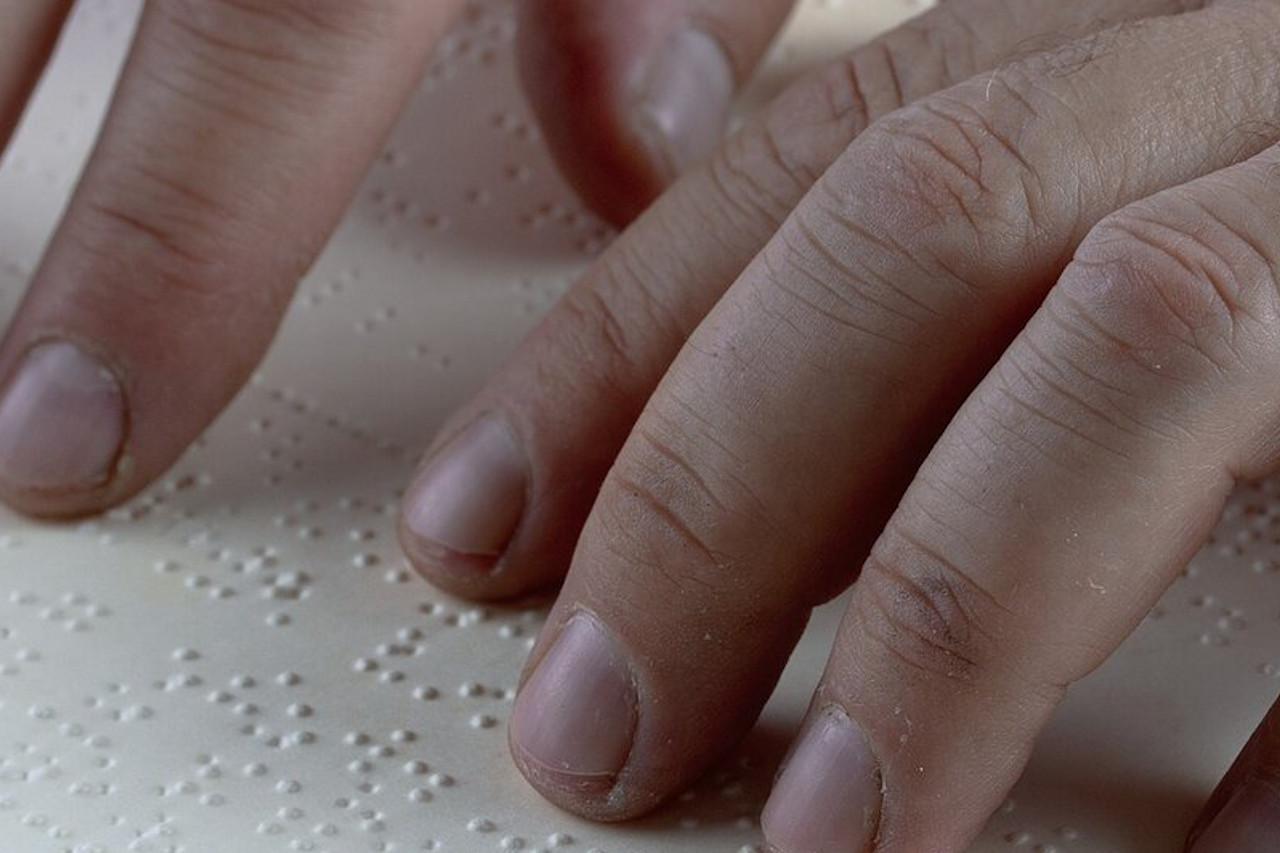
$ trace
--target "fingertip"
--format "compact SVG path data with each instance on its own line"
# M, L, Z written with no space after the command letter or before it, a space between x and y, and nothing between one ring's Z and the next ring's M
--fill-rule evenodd
M397 529L400 546L409 566L428 582L449 595L470 601L501 603L512 606L546 606L540 600L558 582L532 572L520 570L519 564L508 560L506 555L475 555L458 552L417 534L408 524L402 511Z
M508 731L508 748L513 762L520 773L542 798L562 810L583 818L599 822L614 822L625 819L616 815L610 806L609 795L615 784L613 777L578 776L561 772L541 762L522 748L509 726Z
M537 759L519 744L509 725L508 732L508 748L513 763L531 787L544 799L563 811L588 820L600 823L619 823L645 816L663 803L664 796L658 793L640 790L611 775L577 775L559 770Z
M15 512L35 520L53 522L78 520L102 513L124 500L105 488L90 489L77 492L49 493L14 487L0 480L0 502Z
M402 509L397 528L399 542L404 555L411 567L430 583L448 593L469 600L485 601L504 598L500 584L494 582L494 570L498 562L497 556L461 554L419 534L411 527Z
M524 88L559 168L587 206L614 225L624 226L646 208L681 172L713 152L725 129L738 76L722 41L691 23L681 4L669 2L641 4L626 1L534 0L520 6L518 54Z
M735 76L726 50L717 38L693 26L683 25L667 35L643 64L636 100L626 108L626 117L642 144L646 160L664 185L673 182L684 171L712 153L728 125L735 86Z

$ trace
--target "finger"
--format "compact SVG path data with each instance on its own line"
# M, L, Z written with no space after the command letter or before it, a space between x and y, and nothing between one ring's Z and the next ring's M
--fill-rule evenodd
M589 207L619 226L631 220L686 168L712 153L725 130L735 89L749 76L791 10L795 0L764 0L749 4L702 0L534 0L521 4L518 37L519 58L525 89L561 170Z
M0 373L8 382L0 407L0 493L16 507L36 514L65 515L100 509L134 493L167 467L231 397L263 354L293 287L327 236L415 80L423 58L450 4L396 0L386 3L210 0L197 3L149 3L100 140L66 215L0 349Z
M513 596L561 579L599 486L646 400L690 333L822 173L870 121L902 105L990 67L1030 44L1089 31L1105 22L1175 10L1179 2L1113 0L1068 4L1052 0L952 0L797 84L720 149L714 159L681 180L600 258L478 395L443 427L406 499L400 538L413 564L435 582L458 594L488 598ZM967 21L989 22L975 31Z
M1209 799L1190 834L1187 849L1191 853L1265 853L1275 849L1280 836L1280 700L1270 710Z
M1237 129L1263 120L1275 108L1268 81L1280 76L1270 30L1274 5L1241 3L1129 24L1042 55L1025 58L892 114L859 135L695 331L653 395L614 464L584 527L563 592L533 656L534 673L516 704L511 726L516 756L543 793L574 809L612 816L634 813L678 789L732 744L755 718L813 605L842 587L891 510L917 463L961 400L1032 312L1090 226L1119 206L1250 155L1268 139L1237 140ZM635 716L594 714L587 693L572 713L546 697L559 674L599 665L603 657L556 655L556 640L568 624L572 651L591 637L630 672ZM592 743L625 744L625 752L581 754L579 730L596 730ZM593 789L573 782L578 765L594 769ZM1225 56L1233 67L1229 83L1221 71Z
M25 0L20 3L10 4L0 16L0 150L2 150L17 123L29 95L45 65L72 0Z
M764 813L765 834L778 851L960 851L967 847L1020 774L1034 738L1069 685L1095 669L1139 622L1208 535L1237 477L1255 477L1275 465L1280 411L1274 392L1280 377L1280 245L1270 225L1280 214L1280 151L1272 149L1250 161L1129 206L1095 226L1045 303L964 405L920 469L864 565L806 727ZM1206 853L1271 850L1278 835L1262 846L1206 846ZM1262 837L1240 824L1218 837L1242 843Z

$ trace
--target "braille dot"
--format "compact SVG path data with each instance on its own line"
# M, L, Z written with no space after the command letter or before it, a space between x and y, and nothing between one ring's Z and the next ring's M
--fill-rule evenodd
M557 179L530 112L511 84L516 3L470 3L442 44L332 245L300 284L296 308L269 359L227 411L150 490L90 522L50 527L7 518L0 540L7 583L0 595L0 716L10 715L10 737L0 748L0 809L29 840L10 845L72 853L158 853L256 847L236 840L248 832L262 849L388 853L557 849L616 850L678 847L760 853L755 813L769 772L755 742L672 815L646 828L553 833L555 813L526 812L517 789L483 773L486 760L503 755L499 730L515 696L514 677L545 616L538 606L486 611L435 591L404 563L394 539L405 474L450 401L578 278L580 265L615 238ZM68 191L110 88L110 66L132 31L132 0L102 0L82 5L67 29L75 62L55 61L42 85L42 101L6 158L3 191L12 222L0 254L0 307L11 309L36 268L38 242ZM1241 648L1223 650L1222 673L1280 679L1280 655L1261 651L1271 628L1280 633L1280 605L1263 604L1280 571L1280 484L1246 485L1226 506L1226 525L1162 603L1167 615L1143 641L1167 654L1215 654L1226 637ZM1044 853L1087 845L1045 823L1054 812L1038 802L1027 812L1028 850ZM805 4L822 32L846 32L832 10L858 6L850 0L814 0ZM461 142L470 154L445 175L421 168ZM311 262L284 244L279 263L301 270ZM884 0L904 15L928 5L927 0ZM671 838L682 826L707 830L707 840ZM806 56L789 42L786 67L799 67ZM237 666L254 668L249 682L228 682ZM1260 602L1245 615L1223 606L1231 601ZM27 713L38 704L56 713L46 722ZM388 388L419 388L401 402ZM340 769L353 761L371 768L353 775ZM364 671L352 663L365 655L377 664ZM1214 602L1190 607L1197 594Z

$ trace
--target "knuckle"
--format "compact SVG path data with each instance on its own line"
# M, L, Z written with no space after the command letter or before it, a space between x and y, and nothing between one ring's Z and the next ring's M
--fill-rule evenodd
M813 186L844 149L876 119L900 109L921 92L938 87L937 71L919 72L936 64L946 65L968 39L950 37L961 25L953 24L949 15L935 14L930 24L910 23L832 62L786 89L765 112L730 140L714 163L722 175L753 191L746 206L767 206L780 222L803 193ZM948 66L943 79L961 79L961 72ZM929 56L939 56L939 63L921 61Z
M98 171L69 212L69 221L82 240L124 256L145 257L169 271L192 273L223 265L235 246L254 245L254 229L218 186L171 168L172 163L132 156L117 159L111 168Z
M785 90L760 116L728 140L711 161L711 176L722 191L731 210L746 210L748 220L763 211L772 222L781 222L791 209L857 135L866 129L874 116L899 108L902 96L892 50L877 43L830 64Z
M725 588L739 574L735 569L743 560L743 532L753 524L759 529L757 503L743 492L742 483L734 481L696 450L679 425L649 415L637 426L604 485L597 506L597 528L607 549L633 569L629 581L645 587L666 586L679 593L696 588L703 594Z
M770 115L753 123L723 144L709 162L708 171L713 194L701 194L714 200L713 216L728 218L737 227L759 232L781 223L820 172L821 158L816 148L807 146L804 131L793 127L780 130L778 117Z
M1238 211L1220 210L1185 191L1173 191L1122 210L1099 223L1084 240L1060 286L1059 302L1064 301L1113 334L1096 336L1104 346L1119 346L1129 353L1149 353L1152 360L1191 353L1224 368L1230 360L1247 362L1257 356L1252 347L1265 343L1277 320L1276 258L1265 236L1254 232L1253 218Z
M264 129L275 135L292 135L293 114L311 114L315 109L315 98L343 88L355 67L373 50L389 43L401 21L395 11L402 3L380 4L366 0L179 0L151 5L149 41L163 49L150 74L159 92L174 94L194 106L216 112L221 119ZM246 109L245 103L269 96L282 116Z
M858 629L891 657L891 666L904 669L909 675L930 679L940 677L968 684L980 683L994 661L1002 623L1007 621L1004 607L988 592L981 588L953 561L906 530L901 521L893 521L873 549L858 580L853 605Z
M131 304L155 310L175 311L188 316L195 312L215 312L223 316L246 316L282 308L290 289L292 284L308 261L282 251L248 275L236 268L254 244L253 227L224 213L215 200L184 184L141 177L122 192L116 187L86 192L70 210L59 236L76 249L62 257L77 258L74 278L103 283L100 287L79 287L77 299L105 301L104 309L110 313L113 305Z
M618 314L610 299L596 286L574 287L566 294L559 307L567 328L574 330L565 341L588 363L602 364L609 373L632 362L634 351L627 325ZM601 272L600 277L614 282L615 272Z
M666 304L663 293L651 282L667 280L661 268L654 268L653 261L644 257L630 241L619 241L583 281L568 291L558 304L554 320L557 324L555 339L569 349L579 363L591 366L593 372L622 381L647 374L652 364L645 354L656 349L666 352L678 347L690 330Z
M984 102L975 103L961 94L943 94L919 102L873 125L865 136L868 150L862 161L879 176L877 189L898 201L903 219L916 231L942 230L990 245L1013 243L1021 247L1044 226L1040 224L1046 208L1044 187L1024 145L1030 126L1040 121L1026 99L1015 99L997 112ZM1008 127L1019 127L1015 134Z
M217 265L222 242L210 232L194 226L194 218L164 215L179 212L131 202L121 198L108 197L97 200L86 199L68 219L68 231L78 237L81 247L96 255L129 259L146 258L149 265L176 278L195 281L207 278L201 271L210 271Z
M365 38L381 32L390 11L396 5L363 0L176 0L163 6L194 32L223 37L233 33L255 39L270 38L275 45L285 49L297 36L313 38Z
M890 113L904 106L909 99L909 71L911 65L900 61L895 41L886 38L874 41L850 54L842 64L843 87L845 96L862 107L862 112L870 119Z

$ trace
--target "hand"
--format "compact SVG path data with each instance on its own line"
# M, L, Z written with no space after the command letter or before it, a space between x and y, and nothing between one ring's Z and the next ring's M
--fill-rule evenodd
M98 510L130 497L166 469L229 400L259 361L301 276L325 241L401 106L417 84L432 45L463 0L154 0L147 5L102 134L62 223L0 348L0 496L17 508L38 515L67 516ZM688 164L710 152L720 137L736 82L746 77L787 14L792 0L755 1L746 8L709 0L523 0L520 42L526 85L560 164L591 206L619 224L631 218ZM54 42L71 0L26 0L6 5L0 21L0 145L6 140Z
M637 816L679 791L734 745L755 719L814 606L854 581L852 600L806 723L763 814L764 835L779 853L962 851L1018 777L1037 733L1070 684L1094 669L1134 627L1210 530L1234 481L1274 470L1280 454L1280 148L1280 5L1256 0L1200 4L1179 0L953 0L797 85L700 168L677 183L598 261L487 386L444 430L406 500L401 537L414 562L441 586L476 598L514 595L565 579L512 714L511 743L517 764L541 793L569 810L604 820ZM1275 850L1280 833L1280 711L1210 800L1194 853Z

